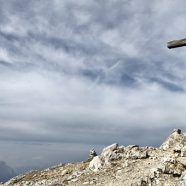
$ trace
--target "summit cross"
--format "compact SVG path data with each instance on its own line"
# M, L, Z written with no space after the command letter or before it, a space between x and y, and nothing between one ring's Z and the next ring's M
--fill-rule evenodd
M186 38L183 39L170 41L167 43L167 47L170 49L175 48L186 46Z

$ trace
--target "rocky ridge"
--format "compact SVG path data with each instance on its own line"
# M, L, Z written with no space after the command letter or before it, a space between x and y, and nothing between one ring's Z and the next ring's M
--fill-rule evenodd
M159 148L151 147L140 147L137 145L130 145L126 147L117 144L113 144L103 149L102 153L98 156L94 150L90 150L90 157L88 161L71 164L71 163L54 166L42 171L32 171L22 175L15 177L4 184L0 184L2 186L52 186L87 186L91 185L104 186L186 186L186 134L182 133L180 129L176 129Z

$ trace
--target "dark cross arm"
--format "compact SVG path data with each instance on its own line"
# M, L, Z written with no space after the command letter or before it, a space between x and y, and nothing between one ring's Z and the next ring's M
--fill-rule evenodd
M167 47L170 49L175 48L186 46L186 38L183 39L178 40L174 40L167 43Z

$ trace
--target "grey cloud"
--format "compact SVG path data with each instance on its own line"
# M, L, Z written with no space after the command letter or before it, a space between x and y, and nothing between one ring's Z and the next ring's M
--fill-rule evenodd
M138 142L142 145L159 145L162 140L172 128L179 127L184 128L185 116L184 112L185 108L185 49L173 50L166 49L166 42L172 39L184 37L186 25L183 20L186 16L184 11L185 1L181 0L178 9L174 10L175 5L179 2L165 0L161 2L153 2L145 0L138 2L133 0L129 1L112 0L106 1L87 1L83 0L77 1L66 0L44 1L30 1L16 0L12 1L1 1L0 14L0 138L2 142L0 146L5 147L8 143L8 149L15 148L15 157L6 157L8 151L4 150L0 159L10 162L17 167L22 151L20 143L29 146L24 159L28 159L32 156L41 157L48 153L47 157L37 161L48 166L53 157L65 161L72 159L81 159L85 153L94 145L99 149L105 145L113 142L117 142L125 144ZM41 151L38 155L37 143L44 145ZM64 148L50 154L46 149L55 151L60 146ZM78 158L71 154L72 150L79 152ZM64 155L61 159L55 154L59 153ZM26 162L21 162L22 166L30 166ZM50 142L53 147L47 147Z

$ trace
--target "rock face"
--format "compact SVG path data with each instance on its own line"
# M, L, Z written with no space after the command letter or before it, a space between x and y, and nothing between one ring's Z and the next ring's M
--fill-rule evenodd
M115 143L103 149L102 153L98 156L95 151L91 151L92 156L88 161L72 164L67 164L55 166L42 171L34 171L18 176L1 185L4 186L24 186L28 185L33 186L45 185L50 186L81 186L85 185L110 186L186 186L186 135L181 132L182 131L178 129L173 131L173 132L169 137L159 148L149 147L140 147L137 145L121 146Z
M184 154L184 152L186 156L185 148L186 146L185 147L186 141L186 135L182 134L180 129L174 129L173 133L172 133L166 141L162 144L160 148L164 150L171 149L175 151L176 152L182 151L182 154Z

